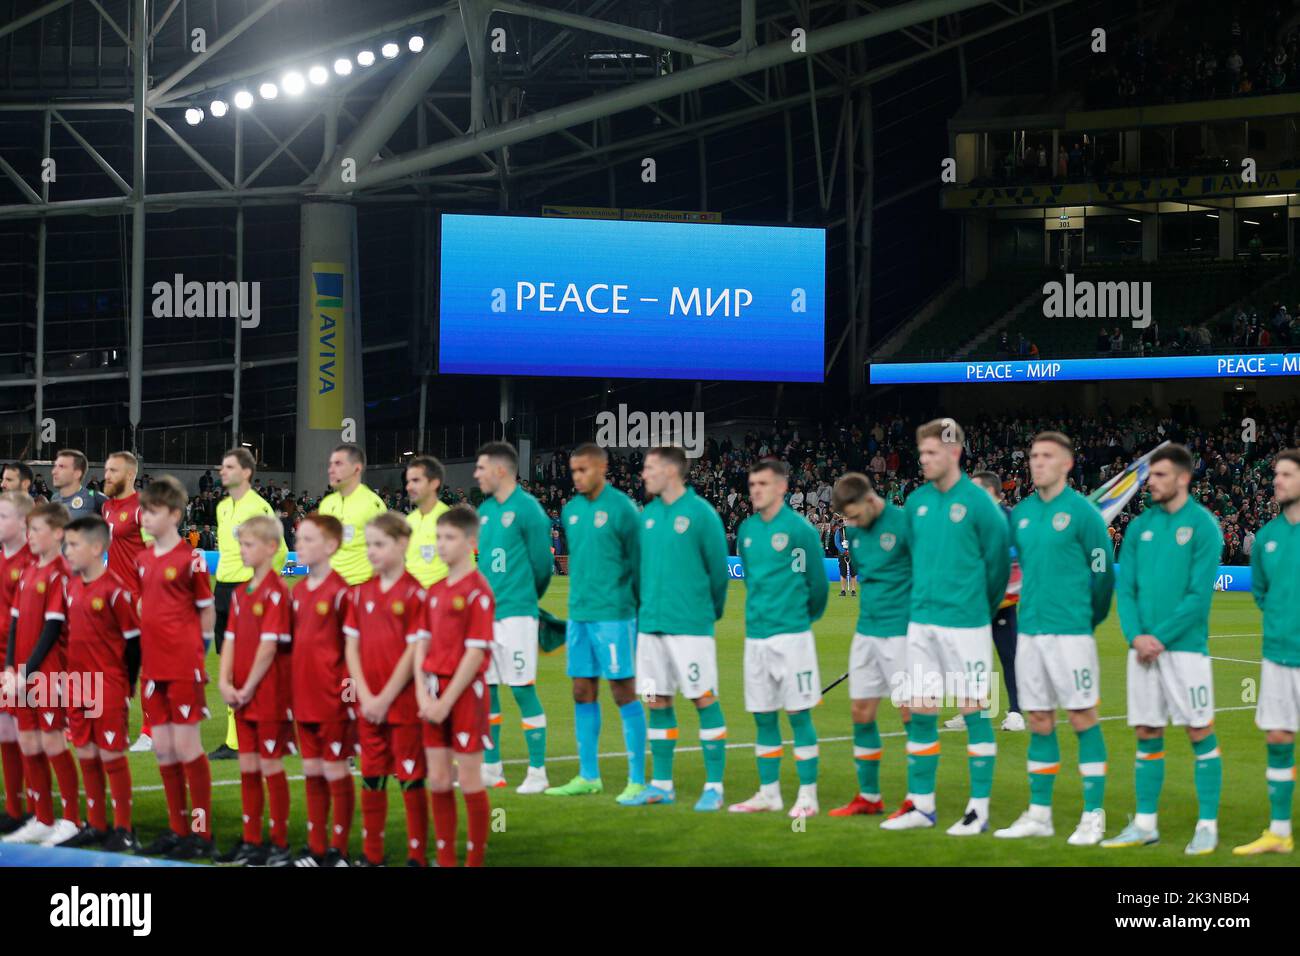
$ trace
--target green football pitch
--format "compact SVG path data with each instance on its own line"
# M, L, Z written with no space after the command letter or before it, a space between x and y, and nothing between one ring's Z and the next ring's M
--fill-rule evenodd
M1252 721L1260 658L1260 617L1248 594L1216 593L1211 621L1217 731L1224 764L1219 850L1209 857L1189 858L1182 852L1197 819L1191 750L1184 731L1171 727L1167 735L1167 769L1160 814L1161 844L1122 850L1070 847L1065 842L1082 809L1075 736L1063 719L1058 731L1063 761L1055 792L1055 838L1011 841L949 837L943 831L963 811L969 790L964 731L943 731L938 783L939 826L932 830L892 833L879 830L880 817L829 818L825 811L851 798L856 788L846 681L828 693L814 714L821 745L819 791L822 814L797 824L783 814L735 815L692 811L704 778L694 707L680 698L676 708L681 728L676 762L677 804L624 809L613 801L627 779L620 722L606 688L602 687L601 771L606 793L587 797L520 796L513 791L525 776L526 752L513 699L503 690L502 750L511 787L489 793L494 812L487 859L491 866L692 865L1003 865L1032 866L1289 865L1289 856L1233 858L1230 847L1252 840L1268 824L1264 740ZM753 719L743 710L742 671L744 585L733 580L726 613L717 630L720 695L729 728L725 796L734 803L757 790ZM1124 667L1126 647L1113 612L1098 634L1101 654L1101 708L1109 765L1106 799L1109 836L1119 831L1133 809L1134 739L1125 721ZM571 699L563 651L541 657L537 684L549 721L548 771L553 785L565 782L578 771ZM1026 753L1028 733L996 732L999 748L991 810L992 828L1009 825L1027 804ZM833 589L826 615L815 628L824 686L844 672L858 604ZM132 754L137 832L145 843L166 826L166 811L156 764L151 754ZM213 828L221 848L238 839L241 814L237 764L234 760L213 762ZM905 740L897 712L883 706L880 721L884 742L882 789L888 811L896 807L906 791ZM401 793L390 781L387 851L390 865L405 858ZM305 826L300 760L287 758L293 805L291 844L303 845ZM212 680L207 697L215 718L205 722L202 735L209 751L223 739L225 709ZM798 788L785 720L786 747L781 786L788 808ZM564 617L569 581L561 576L553 580L543 606ZM352 855L360 853L360 812L353 825ZM139 725L138 704L132 719L133 734ZM209 662L209 674L218 672L215 655Z

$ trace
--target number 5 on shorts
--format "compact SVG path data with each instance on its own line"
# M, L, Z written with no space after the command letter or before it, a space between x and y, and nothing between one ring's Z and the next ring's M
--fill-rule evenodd
M513 652L513 661L516 672L522 674L525 668L526 662L522 651L517 650Z

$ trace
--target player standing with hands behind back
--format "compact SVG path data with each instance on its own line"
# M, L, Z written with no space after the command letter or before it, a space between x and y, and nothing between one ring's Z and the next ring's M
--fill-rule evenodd
M937 721L938 702L951 683L956 685L957 705L966 718L971 792L966 811L946 832L955 836L975 835L987 830L996 751L992 724L984 713L992 680L992 619L1004 596L1010 568L1009 533L1005 516L986 493L960 469L964 432L956 422L947 418L930 421L917 429L918 454L926 483L909 494L905 508L910 523L913 579L907 639L908 670L911 681L911 718L907 725L909 798L882 824L882 829L897 830L932 827L935 823L935 785L940 748Z

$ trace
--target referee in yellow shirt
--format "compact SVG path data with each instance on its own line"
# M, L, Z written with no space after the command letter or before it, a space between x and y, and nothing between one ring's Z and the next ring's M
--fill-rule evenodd
M365 465L365 452L355 444L341 444L332 451L327 468L327 475L332 491L322 500L318 509L320 514L334 516L343 526L343 542L331 560L331 566L350 585L360 584L370 579L373 572L367 556L364 529L369 520L388 509L382 499L362 481Z
M228 496L221 499L217 506L217 538L219 555L214 592L216 615L214 639L216 654L220 657L232 595L239 584L249 581L253 575L253 569L243 564L237 534L242 523L256 515L265 515L279 520L270 504L252 489L251 484L255 470L255 458L245 447L236 447L223 454L219 470L219 479ZM227 706L228 723L225 743L209 754L209 759L230 759L237 756L237 738L232 710ZM287 545L282 539L273 561L273 567L277 574L283 570L287 559Z
M449 506L438 498L445 476L444 467L439 460L431 456L416 456L408 464L405 471L405 488L409 500L416 508L406 516L412 531L405 562L407 570L426 588L447 576L448 568L438 555L436 548L436 527L438 517L449 510Z

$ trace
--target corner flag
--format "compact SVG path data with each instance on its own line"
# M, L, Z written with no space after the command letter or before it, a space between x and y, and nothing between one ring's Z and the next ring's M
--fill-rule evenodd
M1149 475L1149 460L1156 451L1171 443L1166 440L1138 459L1091 494L1087 499L1097 506L1108 525L1140 489Z

